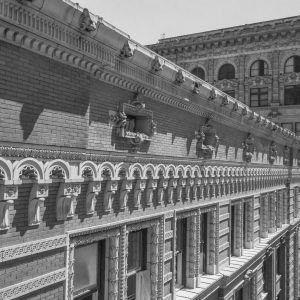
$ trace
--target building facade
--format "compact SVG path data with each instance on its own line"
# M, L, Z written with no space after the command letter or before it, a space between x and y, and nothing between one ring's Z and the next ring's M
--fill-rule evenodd
M151 300L189 299L250 300L295 300L299 298L300 159L300 138L237 100L134 41L120 30L68 0L0 0L0 202L0 299Z
M300 63L300 16L251 24L194 34L162 39L156 44L148 46L161 55L175 62L187 70L214 85L229 95L243 102L262 115L267 117L284 127L300 136L300 87L299 83Z

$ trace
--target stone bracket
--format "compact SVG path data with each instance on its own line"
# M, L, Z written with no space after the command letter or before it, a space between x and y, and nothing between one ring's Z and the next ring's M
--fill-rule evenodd
M81 183L65 182L61 182L59 188L57 195L56 206L56 217L58 221L62 221L73 217L75 208L74 207L78 196L81 192Z
M30 193L28 211L28 225L31 226L39 225L41 221L40 211L40 207L41 203L45 201L46 200L44 199L48 197L48 193L49 187L48 189L48 184L44 183L42 183L34 182Z
M121 186L120 195L120 209L124 210L126 208L128 199L128 195L129 193L132 189L132 180L124 179Z
M134 207L137 208L138 208L141 202L142 191L143 192L145 190L146 186L146 180L144 179L138 179L135 185L134 192Z
M157 198L157 204L161 204L163 200L164 196L164 190L167 188L168 184L168 180L166 179L160 179L158 183Z
M114 180L108 180L106 184L105 192L104 197L104 211L106 212L110 212L112 208L112 204L114 197L115 194L118 188L118 182Z
M88 187L86 195L86 213L87 215L91 215L94 214L95 210L95 206L97 201L96 197L98 196L101 190L101 182L99 181L90 181L88 185Z

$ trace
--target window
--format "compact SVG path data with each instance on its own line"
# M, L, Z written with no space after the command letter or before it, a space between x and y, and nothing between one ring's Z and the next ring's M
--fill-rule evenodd
M287 60L285 64L284 71L286 73L300 72L300 56L292 56Z
M235 90L227 90L229 91L224 91L226 94L234 98L235 98Z
M234 79L235 77L235 69L233 65L229 64L225 64L219 69L218 80L229 79Z
M250 69L250 75L251 77L260 76L264 76L268 74L268 67L266 62L262 60L256 60L252 65Z
M201 227L200 246L200 252L201 266L201 270L203 274L206 274L207 272L207 266L208 260L207 262L208 238L208 213L202 213L201 216Z
M94 300L103 299L104 295L104 280L105 272L104 274L105 266L105 241L101 241L101 242L75 248L74 255L74 295L75 299L86 300Z
M296 135L300 136L300 123L298 122L296 123L295 124L295 133Z
M147 258L147 229L143 229L138 231L130 232L128 236L128 248L127 271L127 300L138 300L137 296L139 293L136 288L141 288L141 285L137 285L137 281L139 281L138 276L141 271L146 270Z
M300 104L300 85L293 85L291 86L285 86L284 94L285 92L284 99L284 104L287 105L295 105Z
M253 107L267 106L268 104L268 88L251 88L250 91L250 106Z
M176 221L176 248L175 255L176 267L175 272L176 272L175 276L176 286L179 287L185 285L185 281L186 273L185 275L186 265L186 243L187 223L187 219L181 219Z
M293 131L293 123L281 123L281 126L286 129Z
M200 67L198 67L194 68L191 72L192 74L198 77L203 80L205 80L205 74L204 70Z

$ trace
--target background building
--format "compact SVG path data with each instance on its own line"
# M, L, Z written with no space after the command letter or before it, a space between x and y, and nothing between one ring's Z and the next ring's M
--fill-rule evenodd
M211 300L265 299L295 300L299 298L300 156L300 138L257 113L243 103L231 97L225 97L223 92L134 41L126 34L68 0L25 1L0 0L0 299L7 299L146 300L194 299Z
M300 16L287 18L251 24L181 36L162 39L156 44L148 46L159 54L175 62L187 70L204 80L216 86L229 95L245 103L254 110L280 124L300 136L300 81L299 77L300 69Z

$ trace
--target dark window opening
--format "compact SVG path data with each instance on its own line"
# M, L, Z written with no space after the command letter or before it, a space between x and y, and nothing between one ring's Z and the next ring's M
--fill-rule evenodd
M207 273L207 259L208 241L208 213L205 213L201 214L201 228L200 247L200 251L202 266L202 273L205 274Z
M246 236L247 232L247 218L246 220L247 216L246 211L247 207L247 203L244 203L243 206L243 244L244 248L246 248L246 244L247 240Z
M286 86L284 91L285 93L284 100L284 104L287 105L296 105L300 104L300 85L296 85L292 86Z
M194 68L191 72L192 74L203 80L205 80L205 73L203 69L199 67Z
M266 62L262 60L256 60L252 65L250 71L250 75L251 77L260 76L264 76L268 74L268 67Z
M235 206L233 206L235 205L231 206L231 253L232 257L234 255L235 245Z
M238 300L243 300L243 288L240 288L239 290L235 292L235 298L233 299Z
M138 231L130 232L128 236L128 247L127 270L127 300L137 300L136 290L137 286L136 283L137 279L136 277L137 273L146 269L147 265L147 229L143 229Z
M293 123L281 123L281 125L282 127L291 131L293 131Z
M229 91L224 91L226 94L234 98L235 98L235 90L227 90Z
M268 88L251 88L250 91L250 106L252 107L256 107L267 106L268 104Z
M225 64L220 68L218 76L218 80L229 79L234 79L235 77L235 69L233 65L229 64Z
M286 61L284 71L286 73L300 72L300 56L292 56Z
M300 123L298 122L296 123L295 124L295 134L298 136L300 136Z
M187 228L187 218L183 219L177 220L176 225L176 245L175 258L176 264L175 273L176 271L175 277L176 285L179 287L186 284L185 280L186 274L185 269L186 271L186 248Z

